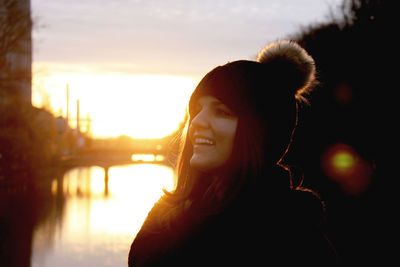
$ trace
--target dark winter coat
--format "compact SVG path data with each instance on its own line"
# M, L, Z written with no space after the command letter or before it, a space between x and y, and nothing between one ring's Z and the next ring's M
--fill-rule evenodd
M336 259L335 253L329 242L318 226L321 218L317 214L320 208L319 203L310 192L288 191L277 194L260 186L243 193L222 212L215 215L208 216L199 222L193 223L193 219L198 212L195 205L186 212L172 230L159 233L148 233L142 229L137 236L132 244L129 256L129 266L263 266L290 266L286 264L299 264L306 266L334 266Z

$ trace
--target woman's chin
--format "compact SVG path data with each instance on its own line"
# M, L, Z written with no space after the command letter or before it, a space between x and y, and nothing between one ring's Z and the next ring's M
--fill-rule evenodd
M205 158L200 156L193 156L190 161L190 166L195 169L202 172L212 172L213 169L215 169L215 167L212 161L209 160L209 158Z

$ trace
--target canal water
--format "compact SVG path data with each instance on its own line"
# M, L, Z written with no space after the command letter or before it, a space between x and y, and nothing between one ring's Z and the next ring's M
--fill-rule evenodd
M0 261L0 266L7 266L6 262L35 267L78 267L127 266L127 259L130 245L140 228L150 209L163 193L162 188L169 190L173 189L173 170L169 167L163 165L147 164L133 164L130 165L111 167L106 178L104 171L101 167L88 167L71 169L61 177L55 178L47 188L47 196L32 208L27 210L31 229L31 236L8 233L10 241L15 239L13 237L25 239L30 246L29 257L29 263L16 260ZM20 231L25 228L22 213L18 222L10 223L9 231ZM19 249L26 243L16 241L9 257L20 257ZM8 213L19 213L19 211L14 211L10 204L7 208ZM8 244L0 244L2 247ZM15 205L16 210L19 205Z

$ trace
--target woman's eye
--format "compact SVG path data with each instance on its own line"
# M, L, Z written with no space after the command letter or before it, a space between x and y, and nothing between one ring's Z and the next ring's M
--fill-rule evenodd
M217 108L215 111L215 112L217 115L226 116L231 116L233 115L232 112L231 112L228 110L221 108Z

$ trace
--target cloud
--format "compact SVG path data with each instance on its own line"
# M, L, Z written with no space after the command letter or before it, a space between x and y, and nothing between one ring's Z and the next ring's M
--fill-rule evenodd
M201 0L148 0L144 1L136 0L78 0L32 0L32 9L34 13L46 27L34 32L34 40L38 41L34 47L34 60L43 61L92 62L119 62L123 64L133 63L143 70L151 69L164 72L177 71L197 72L216 64L240 58L249 58L268 42L274 40L297 30L300 25L322 18L329 8L325 1L315 0L292 1L286 0Z

